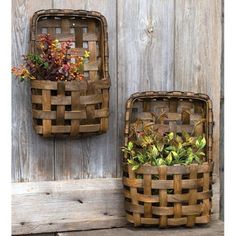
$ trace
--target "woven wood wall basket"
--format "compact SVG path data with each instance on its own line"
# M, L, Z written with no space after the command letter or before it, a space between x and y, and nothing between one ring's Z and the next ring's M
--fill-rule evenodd
M128 142L131 123L138 119L149 122L154 122L151 113L159 114L165 110L167 117L161 124L156 122L155 126L163 129L167 132L171 131L180 132L184 130L190 133L193 129L195 123L200 119L204 119L204 122L199 124L195 129L195 135L204 135L207 141L206 153L207 161L201 164L165 166L156 167L145 165L134 171L124 161L123 166L123 179L125 202L125 207L127 220L136 226L143 225L157 225L162 228L182 225L190 227L196 224L205 224L210 222L212 189L212 173L213 169L212 152L212 138L213 126L212 103L207 95L184 92L144 92L133 94L128 100L126 106L125 129L125 146ZM159 180L153 179L154 175L159 175Z
M48 33L56 38L61 42L71 39L75 48L70 49L73 54L83 55L86 49L90 52L89 63L84 64L84 72L85 80L81 81L63 81L35 80L31 81L33 125L36 132L44 137L65 136L76 136L105 133L108 129L109 107L109 97L110 79L108 69L108 39L106 18L99 13L81 10L48 10L42 10L35 13L32 18L31 25L31 51L35 53L39 34Z

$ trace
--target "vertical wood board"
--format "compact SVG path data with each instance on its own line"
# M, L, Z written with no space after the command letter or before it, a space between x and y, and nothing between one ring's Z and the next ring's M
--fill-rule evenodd
M111 80L110 99L110 106L109 129L106 134L78 139L57 139L55 143L55 178L58 180L74 178L86 178L109 177L116 177L116 167L117 149L119 148L117 145L117 126L114 125L117 119L117 77L116 62L117 58L116 51L116 0L105 0L99 2L95 0L87 0L77 1L69 0L65 1L61 0L54 0L54 9L80 9L98 11L106 17L108 25L109 64L109 71Z
M221 2L218 0L191 0L187 1L181 0L177 0L176 3L175 38L175 89L180 90L207 93L213 101L213 112L215 124L214 129L214 138L213 157L215 161L215 174L219 177L219 143L220 101L221 51Z
M145 1L139 0L128 0L126 1L117 1L118 21L118 92L118 116L119 138L119 146L123 145L124 114L126 101L132 93L140 91L151 90L173 90L174 74L174 13L174 1L152 0ZM120 166L121 160L117 156L117 165L118 173L121 173Z
M175 19L175 89L178 90L198 92L205 93L209 95L213 102L213 118L215 123L214 127L213 136L214 143L213 144L214 176L217 190L214 191L218 193L213 196L213 210L215 213L219 213L219 158L220 111L220 98L221 76L221 32L222 28L221 23L221 0L191 0L187 1L183 0L176 0Z
M54 162L54 147L53 140L41 139L34 131L32 127L32 116L31 112L30 89L28 82L21 83L13 78L12 85L12 181L28 181L51 180L54 178L53 168ZM12 7L12 66L19 65L22 61L22 55L28 52L30 18L35 11L44 8L52 8L52 0L33 1L25 0L18 0L13 2Z

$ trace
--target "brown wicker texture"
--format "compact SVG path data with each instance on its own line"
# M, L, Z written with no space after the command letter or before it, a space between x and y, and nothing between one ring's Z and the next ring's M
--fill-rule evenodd
M31 29L31 51L35 53L39 33L48 33L56 38L61 42L71 40L73 44L74 48L70 49L71 56L76 55L83 55L85 50L90 52L89 63L84 64L84 71L85 81L58 81L36 80L31 82L33 117L33 124L37 133L46 137L66 135L75 136L80 136L86 134L97 134L106 132L108 128L109 106L109 95L110 81L108 69L108 46L107 25L105 17L99 13L81 10L61 10L51 9L49 10L42 10L35 13L32 18Z
M143 225L158 225L162 228L166 227L184 225L189 227L198 224L204 224L210 221L212 189L212 173L213 169L212 152L212 132L213 126L212 103L207 95L173 91L175 92L145 92L133 94L127 101L125 123L125 145L129 142L130 127L135 120L140 119L144 121L151 122L157 127L165 131L173 131L180 133L184 130L191 133L195 126L195 135L204 135L207 141L206 153L207 160L202 164L193 164L186 166L182 165L166 166L160 166L160 167L145 165L134 171L127 165L124 156L123 173L123 178L125 201L125 208L127 216L127 220L136 226ZM164 119L157 119L157 117L165 113Z

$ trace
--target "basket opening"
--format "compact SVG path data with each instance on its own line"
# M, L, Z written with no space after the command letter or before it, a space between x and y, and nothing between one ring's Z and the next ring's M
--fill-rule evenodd
M182 194L186 194L189 193L189 189L182 189Z
M103 66L105 62L104 51L104 37L103 26L101 22L97 18L89 17L85 17L78 15L71 17L68 15L61 16L57 16L57 13L51 13L51 15L46 17L41 15L36 22L36 43L39 39L38 36L42 34L49 34L53 37L59 40L60 44L69 40L70 40L72 44L72 48L77 49L70 55L75 55L76 53L82 56L85 50L89 51L90 55L89 64L84 66L84 69L87 73L85 78L94 80L99 79L105 77L105 72ZM38 51L37 50L36 45L34 50Z
M152 189L151 194L154 195L159 195L159 189Z
M142 194L144 194L144 189L142 188L137 188L137 193Z
M198 173L197 176L198 180L199 179L203 178L203 173Z
M197 190L197 192L203 192L203 187L198 187Z

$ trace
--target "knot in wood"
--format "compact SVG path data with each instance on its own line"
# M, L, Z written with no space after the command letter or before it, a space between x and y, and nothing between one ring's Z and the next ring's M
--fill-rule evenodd
M147 33L153 33L154 30L153 27L148 27L147 31L149 32Z

